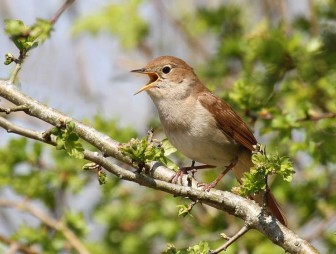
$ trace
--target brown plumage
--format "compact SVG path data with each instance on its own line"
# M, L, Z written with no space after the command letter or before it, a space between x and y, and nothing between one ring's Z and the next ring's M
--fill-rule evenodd
M253 165L251 160L252 152L257 141L245 122L238 116L230 106L206 88L198 78L193 69L181 59L170 56L163 56L155 59L148 63L144 68L132 71L134 72L146 74L150 77L149 83L137 92L146 91L150 96L158 110L159 116L163 127L167 137L174 146L186 156L195 161L219 167L226 168L218 178L208 186L213 187L227 171L234 166L233 170L237 179L240 183L244 172L248 172ZM286 219L272 193L269 192L268 199L268 206L270 210L278 219L282 224L287 225ZM252 196L252 198L262 205L262 194Z

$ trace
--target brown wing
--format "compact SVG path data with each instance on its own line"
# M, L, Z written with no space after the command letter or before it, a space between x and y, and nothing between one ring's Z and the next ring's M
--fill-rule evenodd
M201 92L198 97L198 99L202 105L210 111L214 116L217 122L218 127L222 130L224 134L234 139L237 143L241 144L252 152L254 150L253 146L257 144L257 141L252 133L248 127L244 122L233 110L229 105L219 98L213 94L209 92Z

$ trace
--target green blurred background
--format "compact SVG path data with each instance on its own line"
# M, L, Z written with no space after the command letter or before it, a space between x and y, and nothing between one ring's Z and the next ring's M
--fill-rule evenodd
M168 1L158 0L98 1L75 1L56 24L52 37L41 46L31 52L20 74L20 86L25 93L93 126L119 142L127 142L130 138L144 136L149 127L155 127L156 138L164 138L154 109L149 98L144 94L133 96L134 92L146 82L146 78L135 77L129 70L142 67L152 58L162 55L174 55L183 59L193 66L203 82L213 91L231 104L251 127L258 139L268 150L291 157L296 171L292 183L286 183L276 178L271 181L272 190L287 214L290 228L317 247L321 253L336 253L336 119L336 1L324 0L286 1L282 0L234 1ZM182 250L206 240L212 249L224 242L218 235L223 232L231 236L242 226L243 222L207 206L197 205L192 212L192 216L178 217L177 205L188 204L189 201L123 181L112 175L108 175L107 184L100 186L94 173L80 171L84 161L69 158L64 152L0 131L0 198L17 202L28 200L31 205L66 224L92 253L163 253L169 242ZM54 230L26 212L0 205L0 250L5 253L10 247L2 239L12 239L46 253L74 253L61 231ZM0 0L0 18L22 19L27 24L33 23L36 17L50 18L62 1L15 0ZM285 253L257 231L250 231L229 248L226 253ZM22 113L5 116L17 124L39 130L48 128L45 124L30 119ZM0 53L17 52L3 32L0 38ZM217 188L229 190L238 184L229 174ZM197 179L210 182L218 172L211 170L196 174ZM175 153L171 158L179 165L189 165L190 161ZM5 80L10 74L12 68L3 66L0 70L0 77ZM2 107L9 105L4 101L0 101Z

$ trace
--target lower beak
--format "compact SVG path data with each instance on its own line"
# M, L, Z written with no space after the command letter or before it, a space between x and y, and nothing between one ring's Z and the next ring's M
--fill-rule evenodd
M147 84L138 90L134 95L141 93L143 91L145 91L151 89L153 86L154 88L156 84L155 84L159 77L158 76L156 73L147 71L143 68L141 69L134 70L130 71L133 72L143 74L147 74L149 76L150 80Z
M141 88L135 93L133 94L136 95L140 93L143 91L144 91L148 90L154 86L155 86L155 82L151 83L150 83L146 85Z

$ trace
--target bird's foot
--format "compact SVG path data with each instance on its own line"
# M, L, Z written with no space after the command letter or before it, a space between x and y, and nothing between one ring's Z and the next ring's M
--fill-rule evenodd
M213 182L209 183L199 183L198 182L197 187L202 187L202 190L207 191L209 191L217 185L219 181L214 180Z
M226 166L224 171L220 173L216 179L210 183L209 184L203 183L199 183L198 182L197 187L203 187L202 189L205 191L209 191L217 185L220 180L224 177L226 173L232 169L236 164L237 163L237 159L235 159L227 166Z
M195 166L195 161L192 161L192 163L190 167L183 167L179 168L179 169L173 176L170 181L172 183L177 184L178 182L182 182L182 178L184 174L188 174L189 171L192 175L193 178L194 176L198 169L210 168L214 168L216 166L208 165L201 165Z

